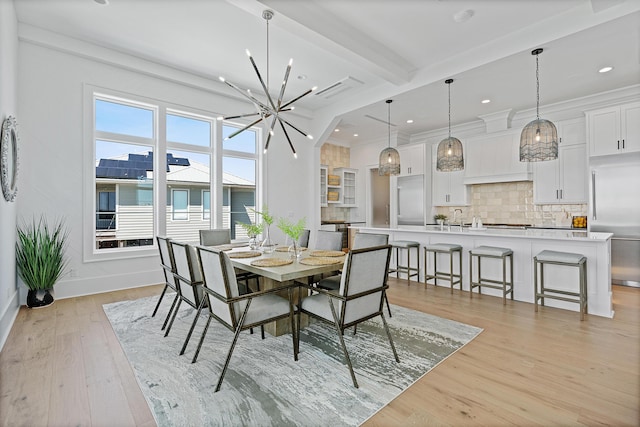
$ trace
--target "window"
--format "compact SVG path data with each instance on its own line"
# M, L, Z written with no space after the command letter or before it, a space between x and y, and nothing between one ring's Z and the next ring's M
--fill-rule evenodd
M189 199L187 190L172 190L172 195L171 200L173 216L172 215L173 220L188 220L188 199Z
M256 206L256 188L258 160L257 150L258 142L258 135L256 131L246 130L233 138L223 141L223 223L226 228L230 228L232 239L248 239L246 232L242 227L237 226L238 223L255 223L257 219L255 214ZM237 127L224 124L223 129L223 137L226 137L237 130Z
M222 126L221 132L225 137L239 128L235 125L224 123L217 124L214 114L185 108L178 109L167 103L104 90L88 86L85 92L88 107L85 111L88 137L92 138L91 165L86 166L94 178L91 196L85 204L87 222L85 246L89 258L98 259L118 258L121 251L140 251L145 256L157 252L153 247L157 234L185 241L197 241L201 228L231 228L234 240L247 238L242 232L236 233L236 222L256 222L254 210L258 199L258 131L250 129L227 141L216 140L216 126ZM212 171L212 165L221 164L223 170L216 176ZM212 158L215 152L220 153L220 160Z
M208 190L203 190L202 193L202 198L203 214L202 216L203 220L209 220L210 218L210 191Z

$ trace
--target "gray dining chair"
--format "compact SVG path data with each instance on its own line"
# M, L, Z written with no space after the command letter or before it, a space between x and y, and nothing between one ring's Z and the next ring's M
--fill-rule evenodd
M387 287L387 279L391 249L390 245L358 249L354 249L349 252L345 261L339 292L332 292L322 289L315 289L317 293L304 298L298 293L297 310L297 324L300 328L300 314L306 314L312 317L334 325L349 369L354 386L358 389L358 385L348 351L345 344L343 335L345 329L380 315L396 362L400 362L384 315L383 302ZM297 342L294 347L297 352L299 348L299 333L296 337Z
M305 229L301 232L299 239L298 240L298 246L302 248L307 248L309 243L310 231L311 230Z
M343 249L342 248L343 233L338 231L317 230L317 237L314 248L318 250L335 250L339 251Z
M168 289L171 289L175 294L172 303L163 323L161 330L165 330L165 329L179 299L179 288L176 286L174 277L175 269L175 263L170 244L170 238L161 236L157 236L156 239L158 245L161 265L163 270L164 280L164 286L161 294L152 314L154 318Z
M200 245L205 246L216 246L228 244L231 244L231 236L230 229L206 229L204 230L199 230ZM255 280L255 289L260 291L259 275L254 274L246 271L236 270L236 275L239 281L243 281L248 290L249 288L249 280Z
M196 362L211 321L213 319L235 333L215 390L219 391L241 331L277 320L289 317L291 328L294 360L297 360L297 345L292 294L295 284L286 288L282 287L241 295L239 291L238 284L232 264L227 254L219 250L198 246L197 251L199 261L202 268L204 297L206 301L198 309L196 320L204 308L208 306L208 318L191 363ZM274 293L284 289L288 290L288 299L279 296ZM194 320L188 338L192 334L195 324ZM187 340L180 354L184 354L188 340Z
M389 236L387 234L365 233L359 232L355 233L352 249L359 249L378 246L387 245ZM315 287L331 291L335 291L339 290L342 276L341 274L337 274L321 279L316 285ZM390 318L392 316L389 303L385 292L385 301Z
M179 300L168 325L165 332L165 336L168 335L178 312L181 303L184 302L196 309L201 306L202 296L202 276L195 249L192 245L171 240L169 241L175 264L175 269L173 274L175 283L179 293Z
M226 244L231 244L231 236L230 229L206 229L204 230L199 230L200 244L206 246L214 246Z

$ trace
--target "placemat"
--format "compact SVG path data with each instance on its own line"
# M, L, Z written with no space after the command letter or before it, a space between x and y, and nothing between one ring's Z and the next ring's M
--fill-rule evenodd
M340 257L345 255L345 253L341 251L329 250L313 250L310 254L310 256L315 257Z
M276 250L278 252L288 252L289 248L290 247L284 246L279 246L281 247L277 247ZM300 247L299 246L298 251L306 251L307 249L308 248Z
M281 258L265 258L261 259L258 259L251 262L251 265L263 267L271 267L287 265L293 263L293 260Z
M343 259L336 257L322 257L315 256L311 257L307 257L300 260L300 264L311 265L319 265L340 264L344 262Z
M257 251L239 251L237 252L232 252L228 254L229 258L247 258L256 257L261 255L261 252Z
M230 244L221 244L223 245L219 245L213 246L213 248L224 251L229 251L233 249L233 246Z

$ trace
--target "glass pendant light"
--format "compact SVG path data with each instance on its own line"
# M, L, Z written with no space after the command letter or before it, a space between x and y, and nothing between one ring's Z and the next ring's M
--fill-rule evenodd
M400 157L398 152L395 148L391 147L391 135L390 128L391 124L390 119L390 105L393 100L386 100L388 107L388 147L381 152L379 158L379 166L378 170L380 176L399 175L400 173Z
M436 166L437 170L446 172L463 170L464 166L463 149L461 141L455 137L451 137L451 101L450 90L453 79L448 79L444 82L448 85L449 101L449 106L448 137L442 140L438 145Z
M539 70L538 55L543 52L542 48L532 50L531 54L536 56L536 87L537 91L536 108L536 119L527 124L524 128L521 134L520 145L520 161L527 162L545 161L558 159L558 144L557 131L555 126L550 120L540 119L539 112Z

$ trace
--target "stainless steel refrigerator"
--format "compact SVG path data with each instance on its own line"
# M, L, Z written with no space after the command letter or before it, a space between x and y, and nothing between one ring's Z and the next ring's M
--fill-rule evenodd
M419 175L400 177L397 180L398 206L397 221L398 225L425 225L425 220L424 216L425 208L425 198L423 181L425 177L421 174Z
M640 287L640 161L635 160L627 163L621 162L600 164L591 168L589 229L592 231L609 232L613 233L611 244L611 263L612 283Z

